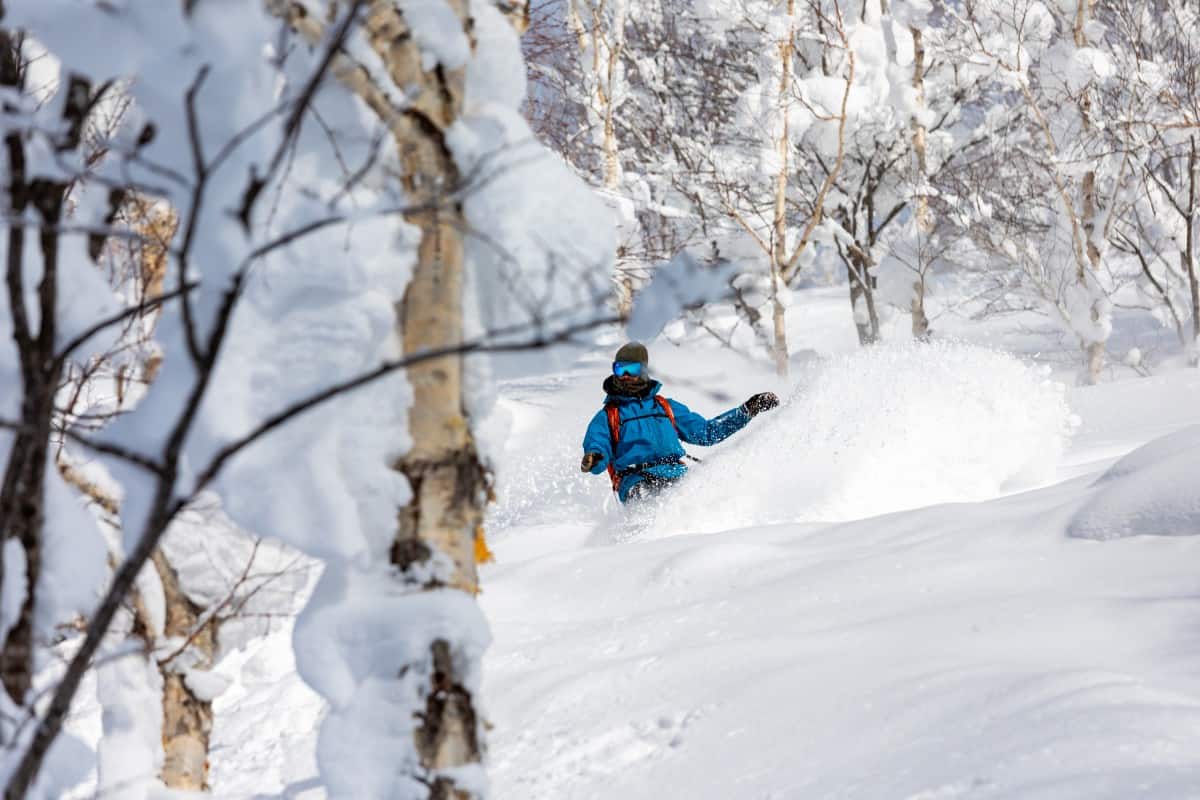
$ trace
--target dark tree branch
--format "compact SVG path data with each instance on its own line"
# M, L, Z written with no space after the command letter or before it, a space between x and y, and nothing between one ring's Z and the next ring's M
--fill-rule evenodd
M237 217L245 230L249 231L251 215L261 193L270 182L282 163L285 155L298 135L304 119L319 88L335 58L339 53L365 0L354 0L334 32L318 66L293 102L292 109L284 125L284 134L269 164L265 174L259 175L252 168L249 183L244 191Z
M196 234L200 210L207 182L208 172L204 160L195 103L196 97L210 70L206 64L198 72L196 78L185 94L185 106L195 177L187 220L184 226L180 248L178 288L182 289L186 285L192 244ZM186 344L193 363L198 365L203 361L189 292L184 291L180 294Z
M495 343L495 339L516 331L515 327L489 332L474 340L456 345L419 352L403 358L386 361L369 371L333 385L296 402L265 420L256 429L223 447L197 479L196 491L211 483L228 460L263 436L294 418L336 397L367 385L398 371L424 362L449 357L477 354L515 352L542 349L569 341L581 333L622 321L618 315L608 315L569 325L560 330L523 341Z
M183 295L196 289L200 284L193 282L151 299L145 300L134 306L125 309L96 323L69 341L59 352L55 357L60 362L65 360L88 340L105 329L141 315Z
M63 432L64 436L95 452L114 457L135 465L153 474L161 476L165 473L162 465L153 459L123 446L113 443L97 441L68 429Z
M96 612L89 621L83 641L72 658L6 788L4 800L22 800L39 772L47 751L60 732L81 683L113 619L173 519L199 492L215 479L229 459L286 422L334 398L417 363L458 355L539 349L571 340L580 333L620 321L616 315L608 315L565 326L556 332L517 342L493 342L497 338L517 332L520 326L495 331L463 344L416 353L401 359L389 361L361 375L333 385L295 403L264 421L254 430L222 448L199 475L188 497L176 498L174 494L183 447L207 389L231 314L238 298L240 282L237 278L227 292L212 335L206 361L196 384L166 446L162 464L158 465L158 487L137 545L118 569ZM140 463L149 470L153 462L142 458ZM126 454L112 454L125 459Z

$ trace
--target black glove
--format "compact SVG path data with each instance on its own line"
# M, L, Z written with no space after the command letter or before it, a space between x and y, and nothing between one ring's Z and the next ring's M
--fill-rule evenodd
M603 460L603 455L595 452L589 452L584 455L582 459L580 468L582 472L590 472L597 464Z
M748 414L752 417L763 411L775 408L779 405L779 399L773 392L763 392L755 395L749 398L743 405Z

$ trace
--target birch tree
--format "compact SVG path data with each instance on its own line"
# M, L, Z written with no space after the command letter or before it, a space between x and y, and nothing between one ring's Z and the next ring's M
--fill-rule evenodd
M826 8L817 3L801 4L789 1L759 5L746 20L748 30L770 46L763 49L756 71L757 80L746 94L740 122L745 132L741 141L707 158L714 175L716 208L749 239L766 265L767 299L771 324L771 354L777 373L787 375L789 359L786 316L790 286L803 266L802 260L821 221L825 198L837 179L845 154L847 105L855 77L856 56L848 41L841 6L837 1ZM797 142L812 126L829 146L830 168L802 205L796 200L798 177L793 151ZM839 76L826 83L824 75L798 76L797 59L815 49L836 66ZM825 90L818 100L809 100L817 86ZM795 214L797 204L807 211ZM797 44L802 40L807 44L803 50Z
M1100 112L1107 123L1104 136L1113 148L1126 152L1136 177L1120 208L1114 210L1108 238L1116 251L1135 258L1144 293L1159 320L1175 330L1192 366L1200 362L1196 345L1200 334L1200 285L1196 264L1196 226L1198 196L1200 88L1197 72L1200 56L1196 38L1200 33L1200 16L1191 5L1167 0L1151 3L1116 1L1099 8L1106 31L1106 39L1115 55L1119 80L1099 97Z
M934 228L927 187L928 176L927 135L924 113L926 107L925 84L926 53L924 36L919 27L909 24L913 47L912 85L915 97L915 108L911 118L912 146L916 169L915 179L918 184L915 214L916 229L921 237L926 238L933 233ZM911 325L913 337L918 340L926 340L931 332L925 306L926 284L929 260L918 246L917 274L913 289L910 307L912 319Z
M141 713L155 677L144 668L118 684L138 692L110 694L103 750L128 771L110 790L142 798L167 781L202 786L206 694L193 679L211 661L210 630L178 563L160 548L170 527L209 490L217 492L231 521L260 535L277 537L326 562L322 579L296 628L297 661L303 676L331 701L317 754L330 797L476 797L484 794L482 721L475 705L486 627L475 604L474 550L489 480L472 428L487 412L486 374L465 355L545 347L613 321L597 308L613 247L587 191L534 143L517 112L524 92L516 34L523 8L454 4L424 16L383 0L309 5L233 6L202 2L122 6L30 1L6 8L11 52L43 47L57 75L44 108L22 93L20 58L10 59L8 201L41 203L31 225L43 247L40 331L28 324L23 270L9 269L4 321L18 321L37 364L1 353L0 370L22 362L44 371L146 309L120 304L93 263L98 249L77 246L131 233L113 225L117 208L132 193L162 201L180 221L168 248L154 339L161 361L153 381L131 409L97 428L65 423L62 434L120 489L120 539L110 579L102 547L90 555L77 534L65 554L53 535L77 505L45 480L51 411L22 414L48 392L42 371L6 383L0 421L13 442L11 513L26 515L22 565L4 564L5 593L15 580L35 612L7 620L15 631L22 616L57 618L77 600L87 623L43 703L27 697L39 638L9 631L6 682L11 698L6 797L20 798L69 772L47 764L85 674L114 655L111 634L151 563L176 618L162 623L164 639L188 644L161 663L169 701L162 716ZM93 162L74 158L79 130L108 85L128 86L130 111ZM64 316L54 266L103 303ZM6 246L22 247L27 220L9 216ZM59 212L69 188L73 202L70 221ZM529 191L549 176L554 193ZM262 475L273 476L269 496L260 491ZM56 236L69 237L71 248L52 248ZM185 735L164 740L163 723Z

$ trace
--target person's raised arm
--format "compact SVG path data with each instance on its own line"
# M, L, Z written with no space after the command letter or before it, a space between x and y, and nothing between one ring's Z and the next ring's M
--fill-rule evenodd
M691 410L684 404L674 400L670 401L681 439L686 443L704 446L710 446L718 443L745 427L753 416L778 405L778 398L770 392L755 395L742 405L709 419Z

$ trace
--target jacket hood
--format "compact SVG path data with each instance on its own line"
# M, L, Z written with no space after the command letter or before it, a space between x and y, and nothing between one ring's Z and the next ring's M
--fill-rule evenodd
M661 382L652 379L644 386L631 393L623 390L616 384L614 376L610 376L603 382L603 388L606 393L605 404L614 403L619 405L646 399L657 395L662 387Z

